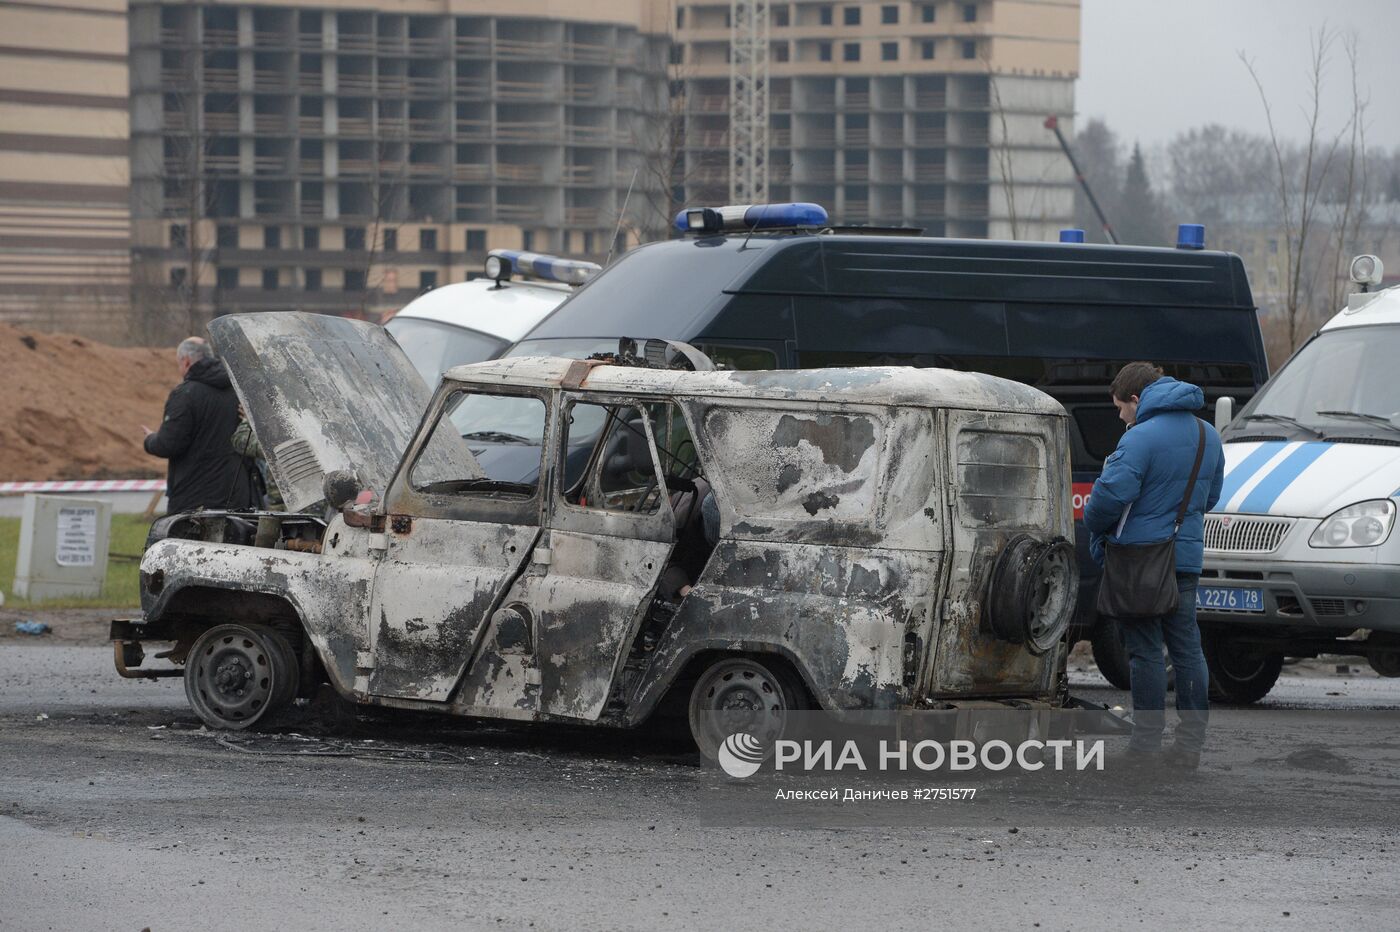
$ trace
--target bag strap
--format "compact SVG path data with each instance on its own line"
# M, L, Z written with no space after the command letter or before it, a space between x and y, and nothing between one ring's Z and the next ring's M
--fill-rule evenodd
M1198 444L1192 469L1186 490L1177 512L1173 535L1179 530L1184 520L1199 473L1203 458L1205 439L1205 424L1200 418L1196 418L1198 426Z

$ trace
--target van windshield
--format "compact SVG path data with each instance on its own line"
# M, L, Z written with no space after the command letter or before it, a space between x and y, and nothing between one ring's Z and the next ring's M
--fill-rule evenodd
M1400 358L1400 324L1353 327L1324 332L1309 343L1264 387L1254 401L1241 412L1239 425L1272 433L1293 430L1309 433L1330 432L1346 426L1349 433L1356 429L1375 432L1391 438L1400 435L1400 371L1394 362ZM1237 435L1235 439L1246 440L1248 435Z
M484 361L498 357L509 344L505 341L471 329L422 318L395 317L385 325L428 385L433 386L437 384L443 372L454 366Z

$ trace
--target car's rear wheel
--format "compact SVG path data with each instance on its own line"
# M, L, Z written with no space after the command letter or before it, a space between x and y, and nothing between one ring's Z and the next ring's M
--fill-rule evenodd
M1111 685L1120 690L1130 689L1130 660L1119 629L1119 623L1113 619L1100 617L1095 625L1090 638L1092 656L1100 672Z
M1249 645L1243 645L1220 633L1202 629L1202 646L1210 676L1210 693L1213 700L1231 704L1250 704L1258 701L1268 694L1276 682L1282 670L1284 654Z
M298 668L294 653L284 637L270 628L257 625L226 624L209 629L198 638L187 655L184 678L188 701L201 719L212 728L241 730L254 726L291 701L297 689Z
M772 661L743 657L718 660L705 669L692 690L689 705L689 722L692 735L702 754L711 759L716 759L725 740L737 734L747 734L769 751L779 738L793 738L799 725L793 714L809 708L805 690L795 676L782 665Z

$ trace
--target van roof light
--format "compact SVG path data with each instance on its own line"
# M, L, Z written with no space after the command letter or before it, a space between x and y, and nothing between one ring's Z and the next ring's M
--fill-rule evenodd
M1085 231L1081 229L1073 228L1060 229L1059 236L1059 242L1064 243L1074 243L1081 244L1085 242Z
M486 276L499 283L509 280L514 272L533 277L573 285L582 285L602 270L600 265L592 262L564 259L559 257L517 250L496 249L489 252L485 267Z
M1352 283L1364 286L1377 285L1383 281L1384 269L1382 261L1375 255L1364 254L1352 258L1349 269L1349 277Z
M745 205L730 205L717 208L699 207L682 209L677 215L674 222L675 228L682 233L711 234L726 232L743 232L754 230L811 227L818 228L826 226L829 218L826 210L818 204L805 202Z
M1179 224L1177 238L1176 247L1180 249L1203 250L1205 246L1205 230L1202 224Z

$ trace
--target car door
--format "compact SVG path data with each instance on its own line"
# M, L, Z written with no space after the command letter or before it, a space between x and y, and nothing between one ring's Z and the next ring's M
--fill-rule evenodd
M430 409L386 495L384 554L376 571L371 612L371 664L367 689L372 695L447 702L477 651L496 607L536 546L546 499L547 473L540 466L550 424L548 392L459 386L447 384ZM487 447L518 446L519 456L476 459Z
M1059 655L1055 650L1036 656L1022 644L996 638L983 617L990 599L988 590L991 572L1009 541L1025 533L1041 541L1070 534L1069 501L1062 484L1069 457L1064 440L1045 417L969 410L953 410L940 413L939 422L947 439L946 467L951 557L937 643L925 690L932 696L1034 694L1050 689Z
M602 717L614 685L640 629L673 546L675 533L666 481L656 449L657 412L670 410L642 399L564 392L561 396L555 442L559 451L547 533L503 602L502 617L512 625L524 618L532 638L533 666L528 675L538 681L536 710L543 715L593 722ZM501 638L490 638L469 679L476 679L476 671L511 669L506 650L494 657L491 652ZM590 456L569 458L565 452L587 446L593 437ZM497 697L511 694L499 683Z

